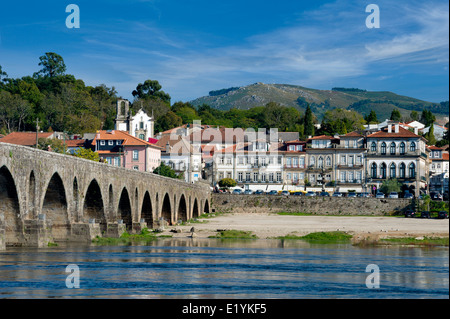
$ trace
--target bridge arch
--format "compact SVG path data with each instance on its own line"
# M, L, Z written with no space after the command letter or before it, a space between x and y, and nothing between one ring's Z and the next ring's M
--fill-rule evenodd
M3 224L5 227L5 243L9 245L18 243L21 236L21 225L19 217L20 215L20 208L16 186L15 182L9 170L5 165L0 168L0 213L3 213Z
M29 177L28 186L28 214L29 218L31 218L36 215L35 214L36 193L36 180L35 175L33 170L32 170Z
M45 215L47 221L51 222L52 236L55 241L68 239L70 234L70 222L68 216L68 210L66 194L66 189L62 180L58 172L55 172L50 179L45 190L45 194L42 203L41 214Z
M151 200L149 192L147 191L144 196L141 209L141 219L143 219L147 225L148 228L153 228L153 213Z
M188 216L187 215L187 205L184 194L182 194L179 201L177 216L177 220L181 220L183 222L187 221Z
M206 198L204 207L203 212L204 213L209 214L210 212L210 208L208 200Z
M122 190L119 201L118 210L118 215L119 217L123 222L125 224L128 231L131 231L132 227L132 214L131 203L128 191L126 187L125 186Z
M74 177L73 184L72 194L73 198L73 208L74 216L76 221L79 221L79 190L78 181L76 177Z
M90 183L87 189L84 197L83 214L84 222L89 222L90 219L95 219L95 222L100 224L101 231L106 231L106 223L104 203L102 194L101 189L96 179L93 179Z
M164 220L168 222L169 225L173 224L172 223L172 218L171 220L172 212L170 198L168 193L166 193L163 200L161 211L161 216Z
M192 213L192 217L194 218L198 218L200 215L198 201L196 197L194 200L194 201Z

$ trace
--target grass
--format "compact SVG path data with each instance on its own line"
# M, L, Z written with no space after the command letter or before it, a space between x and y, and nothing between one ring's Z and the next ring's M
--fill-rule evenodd
M170 235L164 235L156 236L155 234L156 232L151 231L145 228L138 234L129 234L128 232L124 232L119 238L103 237L96 237L92 242L97 244L104 245L113 245L126 244L130 244L134 242L150 242L156 240L159 238L173 237Z
M250 231L232 230L222 230L224 231L219 231L217 235L207 237L209 238L230 239L258 239L258 237Z
M387 244L406 245L429 246L449 246L449 238L447 237L423 237L423 239L417 239L413 237L402 237L398 238L388 238L380 239L377 244Z
M309 242L320 243L335 243L350 242L352 236L344 232L338 231L333 231L331 232L315 232L302 236L298 236L293 234L289 234L285 236L279 236L274 239L289 240L304 240Z

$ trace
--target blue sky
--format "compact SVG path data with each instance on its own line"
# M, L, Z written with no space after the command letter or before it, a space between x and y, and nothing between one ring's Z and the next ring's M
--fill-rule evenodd
M40 1L3 1L0 5L0 64L10 77L23 77L39 70L39 57L46 52L55 52L63 56L69 73L84 80L87 85L104 84L115 87L120 96L132 100L131 93L137 84L149 79L158 80L165 91L172 96L172 101L188 101L207 94L212 90L247 85L257 82L301 85L310 88L354 87L377 91L389 91L433 102L449 100L449 3L443 0L421 1L357 1L291 1L229 0L225 1L203 0L89 0L44 0ZM365 8L372 2L380 7L380 29L367 29L365 22L367 15ZM68 29L64 23L68 14L64 9L72 3L80 7L80 29Z

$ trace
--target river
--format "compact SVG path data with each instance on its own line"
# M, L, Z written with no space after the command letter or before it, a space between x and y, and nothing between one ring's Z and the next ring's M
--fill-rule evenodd
M233 299L276 298L302 299L343 298L383 299L404 298L449 299L449 247L426 248L393 246L373 247L360 247L347 244L311 244L303 241L266 239L250 240L184 239L164 238L145 245L108 246L73 244L62 244L56 247L42 248L8 248L0 253L0 298L34 299L39 298L121 298L171 298L208 299L229 298ZM377 265L379 277L375 272L366 271L367 265Z

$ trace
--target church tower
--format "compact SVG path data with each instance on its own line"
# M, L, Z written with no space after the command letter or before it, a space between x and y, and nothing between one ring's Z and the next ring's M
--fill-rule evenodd
M128 132L129 130L129 101L125 99L118 99L116 107L116 109L115 130L119 130Z

